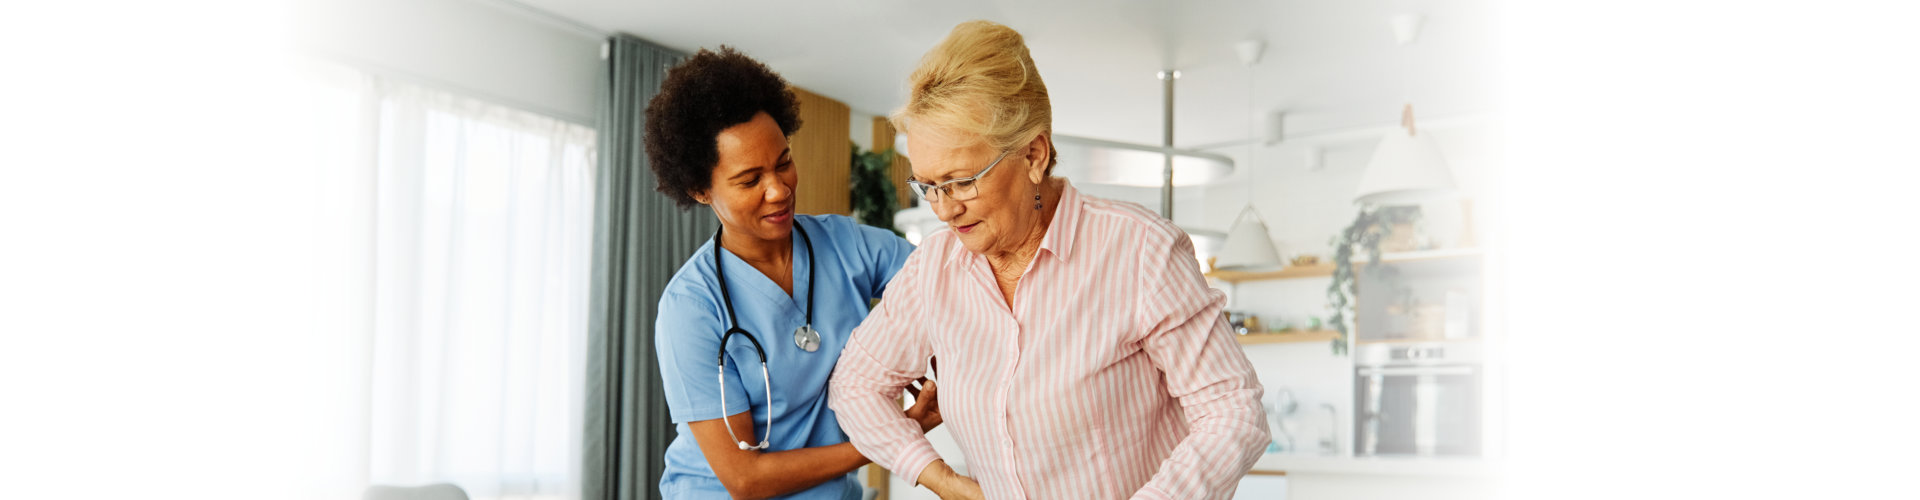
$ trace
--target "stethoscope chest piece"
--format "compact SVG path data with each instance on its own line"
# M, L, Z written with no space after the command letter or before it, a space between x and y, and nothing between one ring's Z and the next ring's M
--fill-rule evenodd
M818 350L820 346L820 336L817 331L809 325L803 325L794 331L794 341L799 348L808 352L814 352Z

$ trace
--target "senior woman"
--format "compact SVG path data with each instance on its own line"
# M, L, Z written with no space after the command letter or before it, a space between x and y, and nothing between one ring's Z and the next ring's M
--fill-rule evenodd
M1004 26L977 20L960 25L926 55L909 81L910 100L892 119L906 134L912 157L912 185L952 229L926 237L845 349L833 377L831 403L855 446L875 462L948 498L1228 498L1270 439L1259 400L1263 389L1223 319L1224 294L1205 286L1190 241L1180 228L1137 205L1086 196L1050 173L1054 165L1048 93L1019 34ZM924 372L934 356L939 360L940 411L963 452L969 477L960 476L936 454L917 424L899 414L898 391Z
M660 298L654 339L669 412L679 431L665 452L665 470L659 486L664 498L758 498L859 499L862 492L850 473L868 461L848 441L826 401L827 380L853 328L866 316L869 300L880 296L913 247L889 231L857 224L847 217L799 215L794 212L798 171L787 138L800 128L797 98L781 77L757 61L723 46L719 52L703 50L670 70L659 94L648 105L645 144L660 191L684 209L703 204L712 210L722 228L676 272ZM892 410L923 432L940 422L931 385L910 411Z

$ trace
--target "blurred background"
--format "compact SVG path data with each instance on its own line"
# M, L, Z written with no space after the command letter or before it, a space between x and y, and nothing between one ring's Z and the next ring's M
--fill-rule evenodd
M605 205L633 197L608 185L639 145L616 109L616 47L639 47L668 59L726 44L769 64L799 90L806 127L792 139L803 172L799 212L850 214L917 240L942 227L903 185L912 154L884 117L905 101L904 80L922 54L962 20L989 19L1021 31L1051 92L1062 174L1082 191L1155 209L1191 234L1210 284L1229 295L1228 319L1263 381L1274 441L1240 487L1240 499L1916 497L1904 478L1920 449L1915 282L1913 188L1920 179L1917 7L1883 2L1518 2L1502 0L870 2L526 0L188 0L175 2L27 2L9 7L0 29L0 409L0 476L18 496L54 498L359 498L372 486L453 483L473 498L641 498L658 495L648 440L671 424L609 415L646 406L607 388L647 382L623 362L595 293ZM861 474L876 498L933 498L928 491L872 467ZM937 428L935 447L962 471L959 448Z

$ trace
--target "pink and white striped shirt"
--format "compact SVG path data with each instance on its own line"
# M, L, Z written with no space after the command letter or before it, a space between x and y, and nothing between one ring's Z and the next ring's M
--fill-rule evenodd
M1020 280L1009 311L985 258L967 251L950 230L929 236L898 272L879 305L853 334L832 376L830 406L859 452L911 482L938 456L916 424L902 415L898 401L903 385L925 373L929 357L938 357L939 404L945 424L962 448L966 472L980 483L988 498L1228 498L1271 439L1260 400L1263 389L1223 318L1224 294L1205 285L1187 235L1168 221L1137 205L1082 195L1068 185L1039 249Z

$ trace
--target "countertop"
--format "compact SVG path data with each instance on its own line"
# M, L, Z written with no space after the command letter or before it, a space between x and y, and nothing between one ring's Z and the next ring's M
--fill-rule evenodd
M1389 457L1357 457L1284 454L1266 454L1253 467L1253 472L1283 472L1290 476L1304 474L1343 474L1421 476L1450 476L1471 477L1492 475L1497 469L1498 461L1481 458Z

